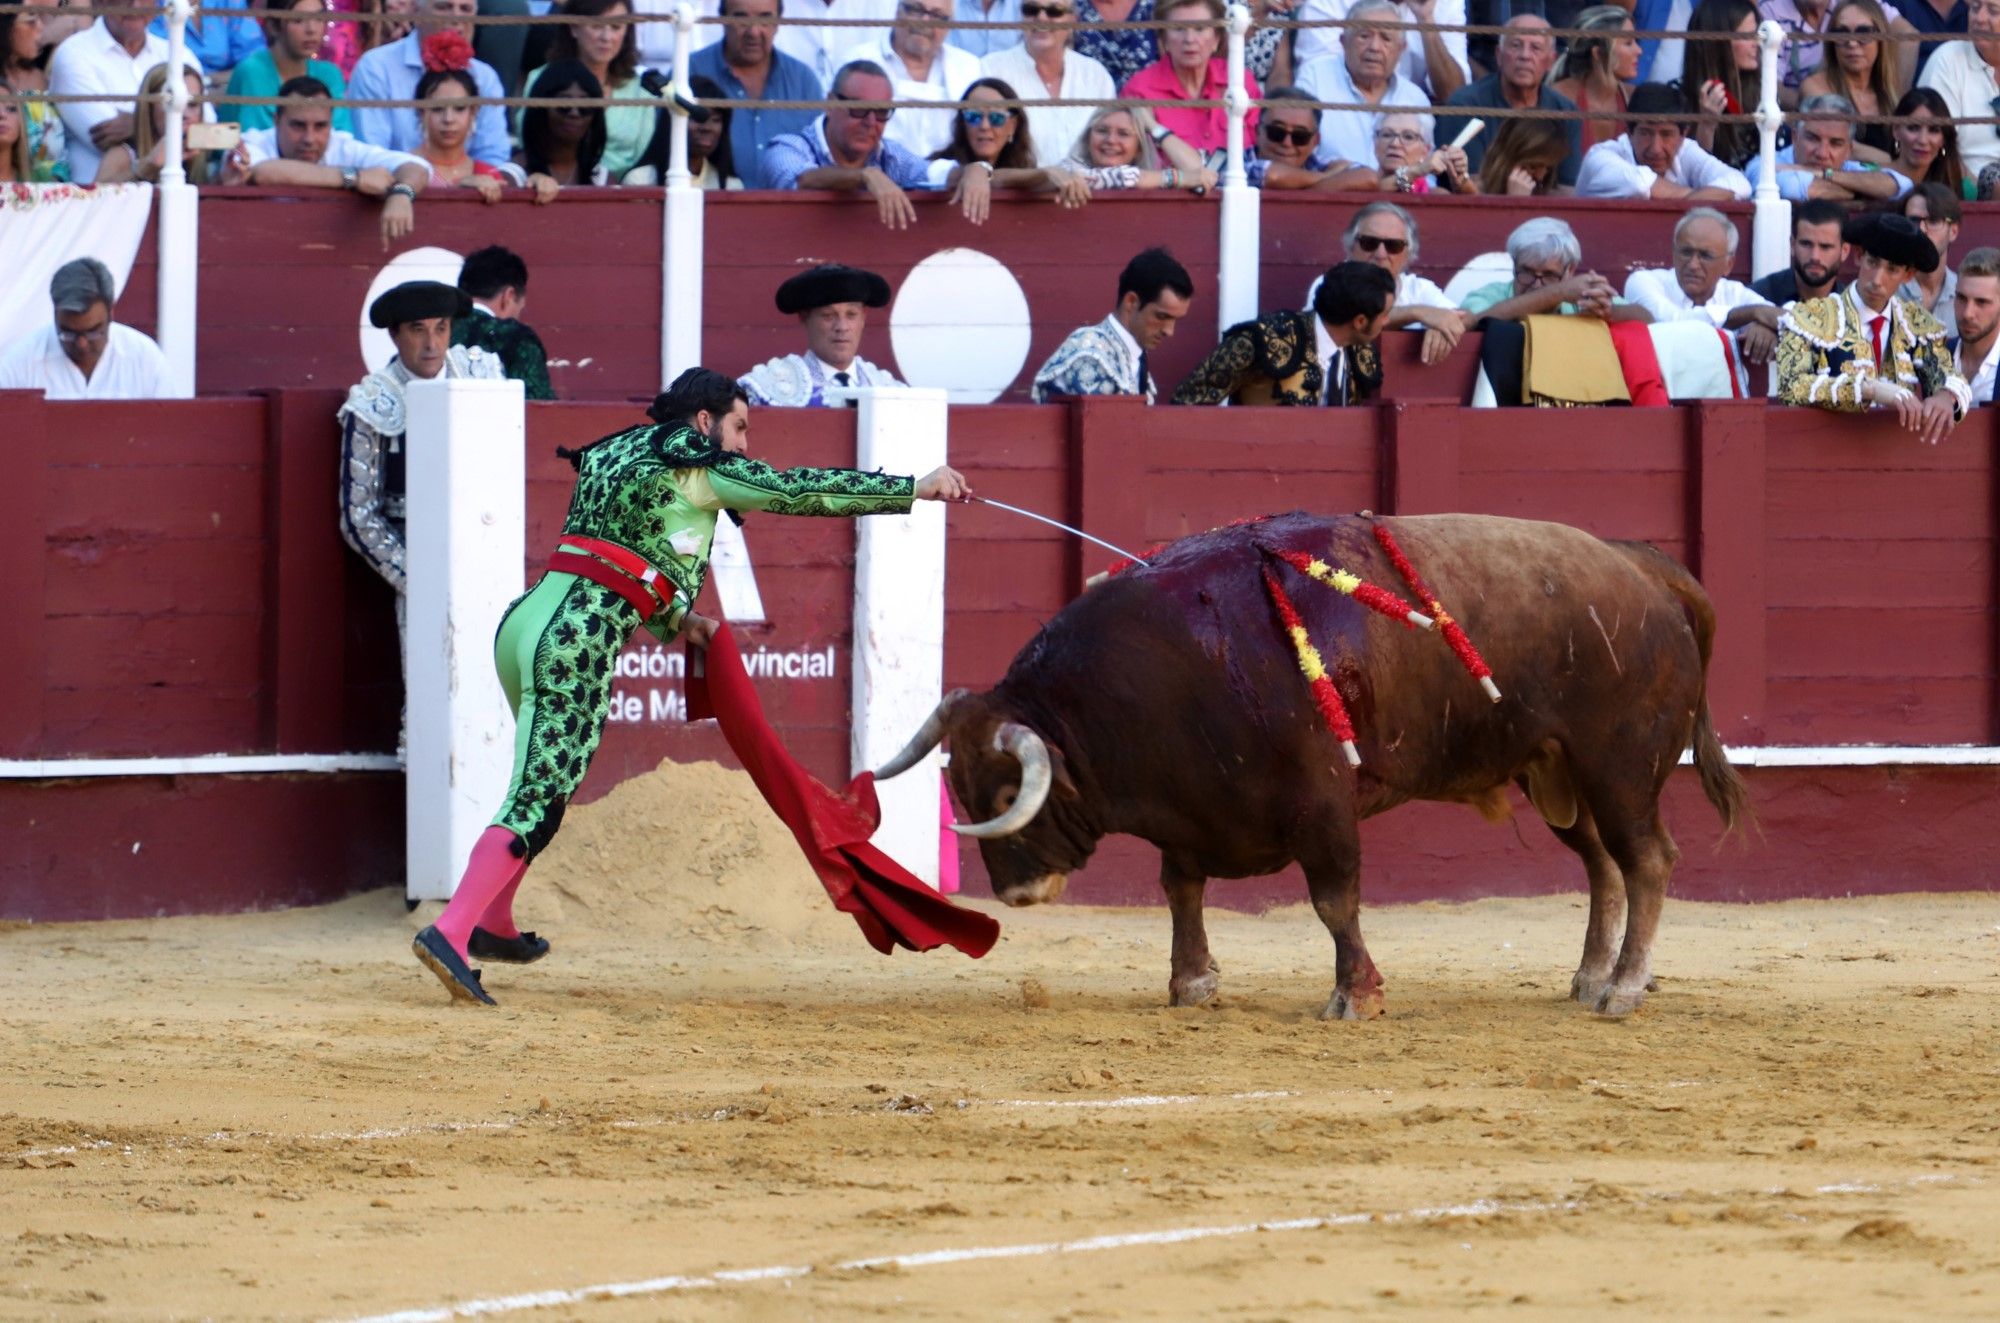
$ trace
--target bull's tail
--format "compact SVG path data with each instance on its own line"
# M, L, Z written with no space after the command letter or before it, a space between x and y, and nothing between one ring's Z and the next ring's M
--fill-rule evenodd
M1720 814L1724 827L1724 838L1757 825L1746 783L1730 763L1712 721L1706 695L1706 681L1715 630L1714 606L1697 580L1679 563L1649 544L1638 542L1614 543L1679 600L1689 615L1698 648L1701 670L1693 744L1695 763L1704 795Z

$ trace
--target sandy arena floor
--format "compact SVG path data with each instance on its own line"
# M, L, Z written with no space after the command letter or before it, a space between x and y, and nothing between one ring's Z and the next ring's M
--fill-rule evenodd
M735 778L703 769L664 769L579 812L533 876L524 917L555 940L555 955L533 968L488 967L499 1011L456 1008L406 952L415 917L389 892L320 910L225 918L10 928L0 947L0 1317L447 1318L450 1305L545 1292L537 1318L1314 1319L1341 1312L1383 1317L1992 1318L2000 1315L2000 898L1957 895L1744 907L1669 905L1649 1006L1622 1023L1595 1019L1563 998L1583 934L1582 897L1372 910L1365 925L1388 982L1389 1016L1366 1026L1315 1020L1331 984L1332 944L1307 908L1210 918L1223 995L1209 1008L1167 1010L1166 914L1068 906L1003 914L1004 941L989 957L875 955ZM655 864L622 856L652 822Z

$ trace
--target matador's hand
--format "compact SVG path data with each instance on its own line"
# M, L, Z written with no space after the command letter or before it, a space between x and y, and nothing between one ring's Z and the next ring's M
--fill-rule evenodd
M971 497L973 491L963 476L948 466L941 466L917 481L914 491L915 499L923 500L964 501Z
M693 646L706 647L711 643L720 624L717 620L701 615L690 610L685 615L681 625L680 636Z

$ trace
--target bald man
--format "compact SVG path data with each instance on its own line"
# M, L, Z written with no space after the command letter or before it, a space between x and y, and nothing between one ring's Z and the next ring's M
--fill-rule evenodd
M1546 20L1538 15L1520 14L1510 19L1496 45L1495 72L1460 88L1445 103L1449 106L1559 110L1576 110L1574 102L1549 88L1544 81L1556 58L1556 47ZM1566 191L1574 186L1581 161L1580 121L1572 120L1562 123L1571 148L1558 173L1558 183ZM1482 131L1465 146L1471 170L1476 177L1503 121L1490 117ZM1441 143L1454 139L1466 118L1440 114L1437 137Z

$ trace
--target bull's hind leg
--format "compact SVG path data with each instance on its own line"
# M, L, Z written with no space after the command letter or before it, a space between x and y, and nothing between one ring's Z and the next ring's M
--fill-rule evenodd
M1358 847L1337 851L1329 861L1302 860L1314 908L1331 934L1336 946L1336 985L1320 1014L1320 1019L1367 1020L1380 1016L1384 1009L1383 980L1365 946L1359 924L1360 895Z
M1679 852L1654 807L1645 818L1621 824L1606 814L1599 813L1599 831L1606 848L1623 876L1628 907L1623 942L1609 981L1587 1005L1606 1015L1623 1015L1641 1006L1650 985L1652 950L1670 878Z
M1603 843L1587 810L1580 812L1574 825L1567 828L1550 827L1556 837L1580 857L1587 871L1590 889L1590 906L1583 953L1572 983L1571 998L1592 1007L1611 982L1618 950L1618 932L1626 910L1625 878Z
M1218 987L1218 971L1208 950L1203 913L1206 876L1191 860L1163 852L1160 881L1167 898L1173 925L1170 985L1170 1005L1189 1006L1201 1005L1214 997Z

